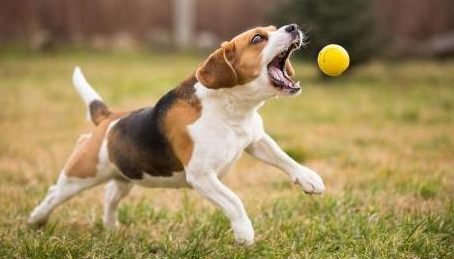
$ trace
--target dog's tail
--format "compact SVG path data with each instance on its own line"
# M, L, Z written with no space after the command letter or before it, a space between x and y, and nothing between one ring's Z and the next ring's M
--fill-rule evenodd
M73 84L75 88L83 100L87 108L87 119L91 120L95 125L97 125L111 114L111 112L107 106L104 103L102 99L99 95L90 85L86 80L79 67L76 67L73 74Z

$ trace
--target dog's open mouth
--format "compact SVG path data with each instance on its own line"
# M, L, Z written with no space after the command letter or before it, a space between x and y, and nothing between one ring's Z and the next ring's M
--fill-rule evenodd
M299 82L294 82L287 73L285 68L287 59L289 58L293 51L299 49L301 41L298 37L288 48L288 49L278 54L268 65L268 74L272 85L280 90L290 94L294 94L298 92L301 88Z

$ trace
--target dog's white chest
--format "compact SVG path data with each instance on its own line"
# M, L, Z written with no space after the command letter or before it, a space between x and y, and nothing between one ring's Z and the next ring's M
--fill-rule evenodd
M188 128L194 144L194 148L191 160L192 165L214 171L219 175L225 174L232 165L240 156L244 149L253 141L258 137L262 129L262 124L260 116L256 113L242 120L230 120L224 117L220 116L211 111L201 115L201 118Z

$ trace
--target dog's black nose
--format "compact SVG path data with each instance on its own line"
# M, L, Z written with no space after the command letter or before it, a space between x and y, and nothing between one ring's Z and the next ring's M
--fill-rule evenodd
M285 28L285 31L290 33L296 31L298 27L297 26L296 24L289 24L291 25L287 25Z

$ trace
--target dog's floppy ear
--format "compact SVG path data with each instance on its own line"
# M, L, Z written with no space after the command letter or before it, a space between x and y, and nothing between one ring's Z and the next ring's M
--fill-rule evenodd
M224 42L219 49L218 49L208 57L208 59L197 69L196 73L196 77L198 81L202 83L206 87L215 89L224 88L228 88L237 85L238 81L237 73L236 72L232 65L235 54L235 45L230 42Z
M291 77L295 75L295 72L293 66L292 67L291 63L289 59L286 60L285 68L287 75Z

